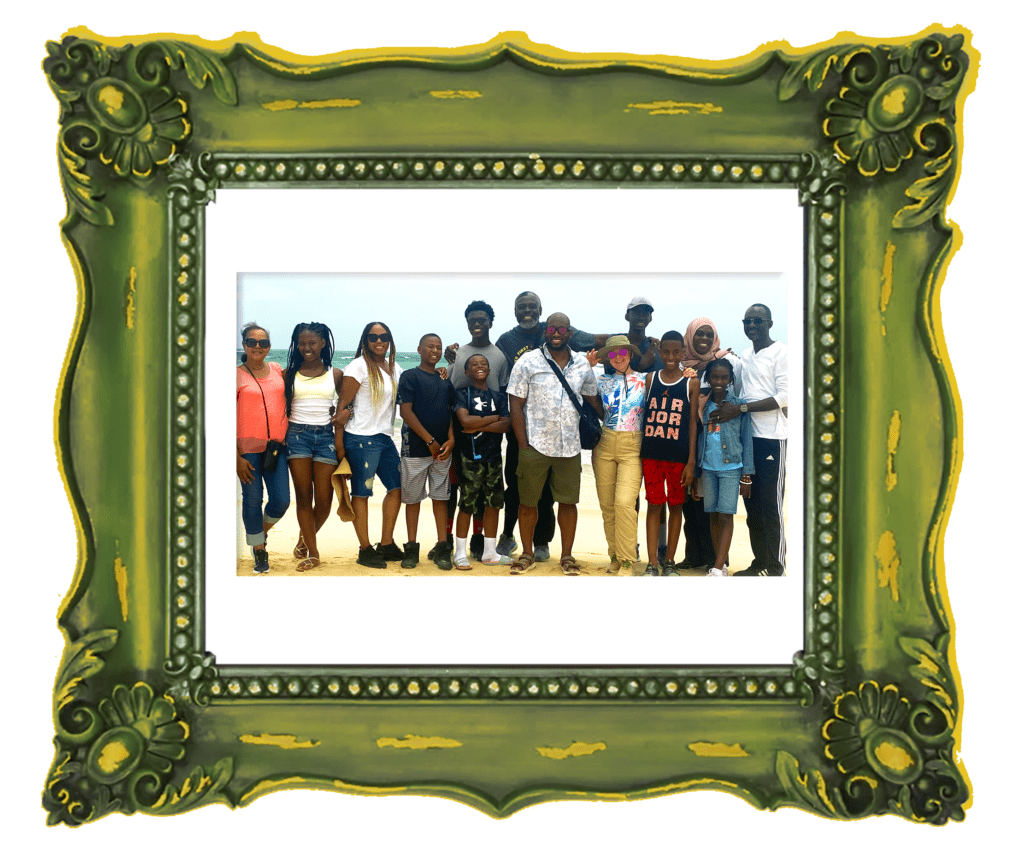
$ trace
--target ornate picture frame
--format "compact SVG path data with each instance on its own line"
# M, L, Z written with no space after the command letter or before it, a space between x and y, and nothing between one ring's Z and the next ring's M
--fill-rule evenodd
M885 813L936 823L961 818L970 793L955 752L961 696L952 667L939 545L959 464L958 412L937 323L936 287L957 237L943 214L959 170L960 116L978 62L962 30L937 30L907 39L841 41L796 55L769 49L734 65L563 54L511 34L467 50L347 55L314 64L253 43L208 44L184 37L124 43L77 31L48 46L43 68L60 105L58 166L69 208L61 229L79 282L80 308L60 389L58 450L83 554L58 619L68 641L54 691L55 757L43 794L49 822L75 825L115 811L172 814L212 802L239 807L275 789L306 786L369 794L426 794L455 798L499 818L538 801L562 798L639 798L710 786L764 808L792 806L841 820ZM203 214L218 189L237 182L298 181L342 188L397 180L426 186L443 182L674 183L679 189L781 184L798 189L807 216L805 646L789 666L765 668L221 668L203 642ZM446 148L409 144L432 124L428 107L361 119L360 105L397 100L396 92L418 91L426 104L453 98L474 101ZM480 89L508 90L530 105L531 124L500 122ZM686 133L652 119L690 112L723 115L719 124L689 122ZM855 354L880 338L901 373ZM338 97L339 81L359 76L364 98ZM626 108L651 116L641 139L623 116ZM567 93L585 121L568 121L565 98L544 99L551 90ZM159 378L132 362L159 363ZM601 138L601 146L584 148L576 137ZM162 468L159 486L141 468ZM625 78L630 98L616 99Z

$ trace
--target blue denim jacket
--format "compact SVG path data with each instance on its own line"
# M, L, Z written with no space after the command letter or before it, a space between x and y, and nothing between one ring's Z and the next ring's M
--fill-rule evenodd
M737 417L720 425L720 434L724 462L738 465L742 462L743 473L748 475L754 473L752 436L749 413L743 413ZM695 472L696 476L701 476L706 439L706 433L712 400L710 396L701 414L702 423L698 435L697 459ZM737 404L741 402L731 391L727 391L726 401Z

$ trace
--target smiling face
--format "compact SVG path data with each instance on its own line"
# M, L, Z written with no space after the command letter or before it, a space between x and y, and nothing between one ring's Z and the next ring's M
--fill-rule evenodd
M769 337L769 331L773 324L766 309L761 306L752 306L746 310L743 321L744 334L754 343L755 347L767 344Z
M710 325L703 325L694 331L692 342L693 349L699 355L705 355L711 350L715 337L715 331Z
M266 357L269 351L269 335L264 329L252 329L246 332L243 344L245 348L246 362L251 367L260 368L263 364ZM261 346L260 341L265 342L266 346ZM256 342L254 346L250 346L250 342Z
M518 324L523 330L530 330L534 329L538 326L542 312L542 308L540 298L536 295L532 293L522 295L515 300L515 317Z
M675 371L679 369L683 353L683 349L682 342L678 340L663 340L658 351L666 370Z
M568 317L561 313L554 313L548 317L545 333L545 342L551 351L558 351L567 348L571 333L569 327L570 323Z
M371 327L368 333L366 346L370 353L374 358L379 360L384 358L388 352L390 341L390 337L385 327L379 323L375 323Z
M616 373L623 374L629 369L631 356L632 354L629 348L623 347L624 348L610 350L607 355L609 362Z
M421 358L421 363L425 364L434 365L440 360L443 353L443 348L441 340L437 335L427 335L421 342L417 350Z
M711 387L715 397L720 399L725 397L728 387L732 383L732 378L729 367L722 362L718 361L709 366L705 374L708 383Z
M316 333L309 330L304 330L299 335L297 342L297 348L302 356L305 364L311 364L319 362L321 353L327 342Z
M628 310L625 314L625 318L629 324L630 330L635 333L640 335L644 334L647 326L651 323L653 315L653 308L641 305Z
M486 337L492 325L492 323L487 313L482 310L470 311L466 318L468 330L474 340Z
M473 355L467 361L465 367L465 374L476 384L486 383L490 372L489 363L485 356L479 355Z

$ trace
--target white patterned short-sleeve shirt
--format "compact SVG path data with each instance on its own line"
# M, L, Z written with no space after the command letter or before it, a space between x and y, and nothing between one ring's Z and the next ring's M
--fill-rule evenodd
M525 399L524 410L528 444L546 457L570 457L581 453L579 434L579 414L548 362L551 358L545 346L522 355L512 368L507 389L508 394ZM583 354L571 352L571 359L562 373L582 404L584 396L596 396L598 392L597 383L593 370Z

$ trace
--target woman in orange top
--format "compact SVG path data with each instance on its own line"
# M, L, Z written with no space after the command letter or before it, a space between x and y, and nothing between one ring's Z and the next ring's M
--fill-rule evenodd
M264 455L268 439L284 443L288 424L285 412L285 388L280 364L265 361L270 348L270 339L266 330L254 323L248 323L242 330L243 354L236 375L236 424L237 452L236 471L242 486L243 504L242 513L247 543L253 547L255 573L269 572L269 560L266 548L266 533L285 513L289 505L288 465L284 455L280 457L273 471L266 472L263 465ZM267 506L263 508L264 485L267 492Z

